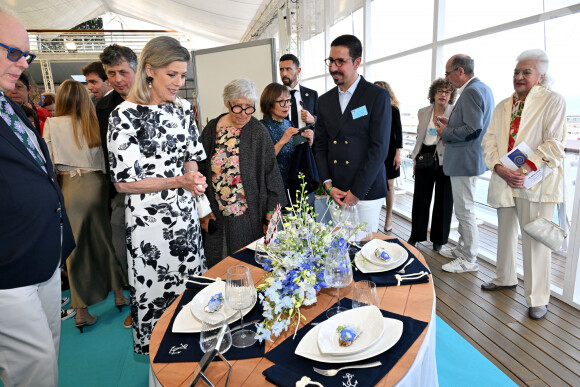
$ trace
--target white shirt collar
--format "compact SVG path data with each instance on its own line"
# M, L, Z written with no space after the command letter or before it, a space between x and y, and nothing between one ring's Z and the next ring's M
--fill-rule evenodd
M457 90L456 94L461 94L465 88L466 88L468 84L476 78L474 75L473 77L468 80L463 86L458 89Z

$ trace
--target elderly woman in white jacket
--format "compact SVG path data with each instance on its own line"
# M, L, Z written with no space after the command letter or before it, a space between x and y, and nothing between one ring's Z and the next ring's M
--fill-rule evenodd
M551 250L525 233L522 228L534 219L540 209L540 216L551 219L554 213L555 204L563 200L562 184L563 174L562 165L565 155L563 142L566 134L565 101L563 97L547 88L549 83L547 74L549 59L542 50L527 50L518 56L513 78L515 93L497 105L491 122L483 141L486 166L492 171L488 194L488 203L497 209L498 219L498 240L496 278L482 285L482 289L491 291L517 286L516 255L518 240L518 224L522 235L524 274L524 294L529 307L529 316L534 319L543 318L547 312L550 293ZM533 152L518 170L513 171L502 165L500 158L521 143L527 144ZM528 189L524 188L525 176L533 171L544 169L552 172L545 178L541 207L540 202L541 184L537 184Z

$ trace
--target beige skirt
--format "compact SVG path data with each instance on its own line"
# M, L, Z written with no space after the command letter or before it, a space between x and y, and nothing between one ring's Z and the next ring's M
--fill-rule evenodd
M76 247L66 261L71 293L71 308L82 308L99 302L106 298L111 290L120 288L126 284L121 267L116 259L112 245L111 230L108 212L108 187L104 174L99 171L94 172L78 174L73 177L65 174L59 176L64 197L66 210L69 218L76 243Z

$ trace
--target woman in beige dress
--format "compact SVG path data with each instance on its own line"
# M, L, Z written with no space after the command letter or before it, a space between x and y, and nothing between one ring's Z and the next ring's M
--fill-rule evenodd
M122 293L124 281L121 267L115 258L112 246L110 224L108 220L108 191L104 172L105 168L97 117L88 92L81 83L68 79L59 88L57 94L57 117L48 119L45 124L43 136L48 146L61 186L76 243L76 247L66 261L71 293L71 307L77 310L75 325L83 333L83 327L95 324L98 318L89 314L87 307L105 299L110 291L115 289L115 304L120 309L130 301Z

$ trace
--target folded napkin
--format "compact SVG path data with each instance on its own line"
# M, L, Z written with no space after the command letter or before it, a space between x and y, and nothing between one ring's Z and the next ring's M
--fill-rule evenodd
M412 318L381 310L384 317L401 320L403 324L403 332L401 338L393 347L379 355L358 362L344 363L324 363L304 358L294 353L300 341L312 327L312 323L321 323L327 319L325 312L322 313L307 325L298 331L295 340L290 337L271 351L265 357L276 364L263 372L268 381L278 386L289 387L294 387L296 382L305 376L326 386L340 386L347 385L360 387L376 385L393 367L407 351L420 335L428 324ZM323 376L314 372L313 367L324 369L335 369L350 365L361 364L366 364L380 360L382 365L374 368L358 369L350 369L339 372L336 376L332 377ZM341 300L342 306L350 307L352 300L345 298Z
M353 268L353 277L354 281L369 280L373 282L378 286L397 286L398 281L395 277L397 271L413 258L415 258L411 264L405 268L405 275L416 273L423 271L430 273L430 272L416 257L416 256L407 249L402 242L397 239L390 239L385 242L400 244L408 253L408 258L405 263L398 266L398 267L388 271L376 273L363 273L355 268ZM418 279L406 279L401 282L401 286L406 285L425 283L429 282L429 276L424 276ZM354 258L354 255L361 249L350 249L351 258Z
M200 333L172 333L173 325L176 317L183 307L188 307L187 305L195 296L201 290L208 285L201 285L188 281L186 284L188 290L185 291L178 305L167 330L162 340L154 360L155 363L186 362L198 362L204 354L199 343ZM232 346L224 355L228 360L235 360L260 357L264 356L265 350L265 343L256 342L254 345L246 348L236 348ZM244 317L244 321L261 320L263 309L258 301L255 307ZM210 284L214 282L196 277L190 280ZM239 320L229 326L236 326L240 324Z
M232 257L244 262L244 263L252 265L257 267L262 268L262 265L258 264L255 260L255 251L251 249L247 248L245 248L231 255L231 257Z

